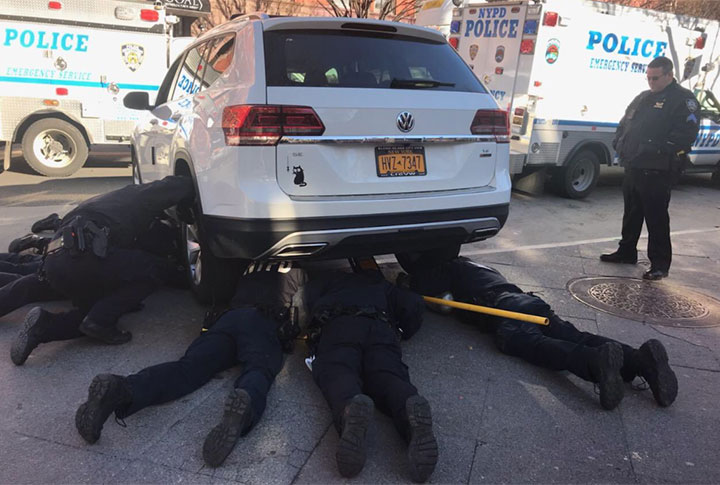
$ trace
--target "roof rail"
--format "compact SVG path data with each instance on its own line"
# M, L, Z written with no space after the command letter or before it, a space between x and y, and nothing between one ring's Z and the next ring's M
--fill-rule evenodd
M247 14L235 16L230 19L232 21L255 20L265 20L270 18L269 15L263 12L253 12Z

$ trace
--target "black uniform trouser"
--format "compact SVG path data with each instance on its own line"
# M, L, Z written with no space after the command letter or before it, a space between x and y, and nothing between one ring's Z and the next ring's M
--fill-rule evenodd
M544 326L503 318L497 320L495 335L499 349L503 352L523 359L535 365L554 370L567 370L587 381L598 382L598 347L615 340L598 335L578 330L575 326L552 313L549 306L537 296L520 293L503 293L496 301L496 308L550 317L550 325ZM637 375L634 360L635 349L627 345L621 344L625 360L621 372L623 379L629 382Z
M620 242L618 252L631 257L637 255L637 243L641 233L644 220L648 231L648 243L647 252L653 269L668 271L671 265L672 251L670 236L670 226L668 208L671 195L672 176L670 172L659 170L626 169L623 185L624 209L622 225L622 238Z
M36 274L30 274L24 276L13 274L0 273L0 313L0 317L4 316L12 311L29 303L53 300L62 299L62 295L52 289L48 283Z
M405 408L407 399L418 394L417 389L411 384L407 366L403 363L400 344L394 330L385 322L367 317L339 316L324 325L315 353L312 369L313 378L321 390L331 409L335 425L339 433L342 428L342 415L348 401L357 394L367 394L381 411L391 417L401 435L407 440L409 436L409 426Z
M72 301L74 306L84 313L86 317L101 326L114 326L122 315L136 309L145 298L161 286L163 279L163 263L161 259L143 251L132 249L111 249L105 258L98 258L90 250L75 255L65 250L48 255L44 264L45 277L52 288Z
M283 363L283 353L277 334L277 323L252 307L228 311L206 332L192 342L183 356L178 361L165 363L150 367L127 377L131 390L132 402L127 409L116 410L117 417L124 418L146 407L175 400L203 386L217 373L239 364L243 364L243 371L234 384L235 388L241 388L247 391L251 398L253 414L251 427L259 420L264 411L268 392Z
M37 255L10 253L0 253L0 273L4 273L24 275L28 275L37 272L42 263L42 256Z

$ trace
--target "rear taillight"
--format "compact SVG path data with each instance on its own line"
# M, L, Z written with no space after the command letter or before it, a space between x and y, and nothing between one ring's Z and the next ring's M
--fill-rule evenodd
M526 39L521 41L520 48L520 53L523 54L533 54L534 52L535 44L535 40L531 39Z
M283 135L306 136L316 136L324 134L325 126L311 107L293 106L261 105L238 105L225 107L223 111L222 127L225 135L226 145L231 146L256 145L275 145Z
M509 143L509 135L508 116L506 111L502 110L487 110L483 109L477 111L471 125L470 130L472 134L481 135L493 135L498 143Z
M707 35L708 34L703 33L695 40L694 47L696 49L703 49L705 46Z
M142 9L140 12L140 18L145 21L156 22L159 20L159 15L158 11L149 9Z
M559 16L557 12L553 12L549 11L544 14L543 19L543 25L553 27L557 25Z
M448 39L449 44L456 50L458 49L459 42L459 38L457 37L453 37Z

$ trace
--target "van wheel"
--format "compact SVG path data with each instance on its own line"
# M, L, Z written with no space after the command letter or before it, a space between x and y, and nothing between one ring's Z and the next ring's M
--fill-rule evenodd
M49 118L36 121L25 132L22 139L22 153L29 166L37 172L45 176L64 177L70 176L82 167L88 158L89 148L82 133L73 125L63 120L55 118Z
M243 263L247 265L246 261L235 259L223 259L215 257L211 252L203 247L201 234L196 224L181 223L181 250L184 250L184 259L189 286L198 303L218 305L228 301L233 295L237 281L243 268Z
M562 196L573 199L578 199L583 198L590 194L595 188L599 176L600 166L599 160L596 154L589 150L581 150L563 167L557 170L553 176L553 180L558 193Z
M459 254L461 244L455 244L429 250L395 253L395 257L400 265L407 273L412 274L416 271L422 268L426 268L435 266L456 258Z

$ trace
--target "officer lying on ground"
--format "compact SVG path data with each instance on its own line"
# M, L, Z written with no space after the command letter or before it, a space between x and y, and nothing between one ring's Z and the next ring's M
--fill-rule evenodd
M637 349L602 336L580 331L570 323L555 315L549 305L537 296L525 293L518 287L510 283L496 270L461 257L435 267L415 269L409 279L410 288L424 295L451 294L453 300L512 311L549 317L550 324L545 326L497 317L490 317L477 313L461 311L460 316L473 322L493 324L497 345L502 352L519 357L533 364L554 370L567 370L581 378L599 385L600 402L603 408L610 410L619 404L624 394L624 382L632 382L637 375L646 380L659 406L666 407L673 403L677 394L677 379L669 365L666 351L662 343L654 339L649 340Z
M84 201L62 219L60 226L48 246L40 277L45 279L52 290L73 301L74 309L61 313L50 313L38 307L28 313L22 328L12 345L11 358L16 365L22 365L38 343L76 338L85 335L109 344L122 344L131 340L131 333L116 329L117 321L125 313L139 309L143 300L164 282L175 277L177 266L174 262L141 249L141 242L148 233L155 219L162 216L164 210L179 204L190 204L194 194L193 182L187 177L167 177L163 180L144 185L131 185Z
M335 425L340 437L336 454L338 470L343 477L353 477L360 473L366 461L365 437L373 412L373 401L381 411L392 418L396 427L407 443L411 478L417 482L425 482L434 470L438 456L438 447L433 432L430 405L410 382L407 366L402 362L400 338L409 339L420 327L424 305L419 297L406 290L399 289L385 280L379 270L358 274L336 272L312 274L304 292L304 298L311 317L308 331L313 353L312 374L330 407Z
M89 443L95 443L99 439L104 423L113 411L118 419L123 419L148 406L160 404L175 400L203 386L217 373L239 364L243 364L243 370L226 400L222 420L208 434L203 447L203 457L208 466L220 466L232 450L240 436L244 435L260 420L266 405L266 396L283 363L283 348L289 351L300 330L294 317L292 299L305 277L304 272L287 264L276 263L271 266L251 266L250 273L239 278L236 292L231 302L232 309L222 314L214 325L191 343L184 355L177 361L160 364L126 377L109 374L98 375L93 380L89 388L87 401L76 412L76 427L81 436Z
M47 282L37 274L42 265L43 255L51 238L34 234L51 230L55 231L59 226L60 220L57 214L54 213L32 224L32 233L15 239L9 244L8 253L0 253L0 317L29 303L62 299L62 295L53 290Z

